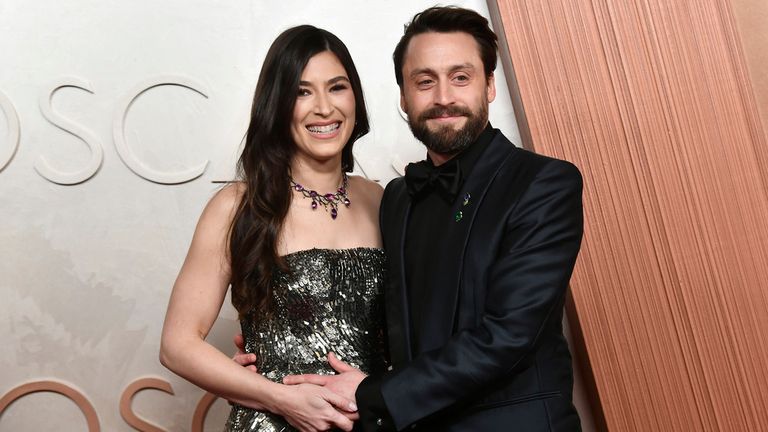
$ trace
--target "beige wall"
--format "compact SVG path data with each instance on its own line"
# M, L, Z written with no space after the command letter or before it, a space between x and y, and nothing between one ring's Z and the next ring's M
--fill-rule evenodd
M159 336L168 296L203 206L219 185L213 182L230 179L239 142L245 130L253 88L269 44L280 31L295 24L312 23L333 31L348 45L362 77L373 131L356 144L357 173L387 183L409 161L424 158L424 149L413 137L398 109L399 93L392 73L391 54L405 23L415 13L433 4L427 0L378 3L336 0L263 2L196 0L136 1L98 0L39 1L5 0L0 1L0 347L0 408L0 431L86 431L88 422L72 398L106 431L132 431L136 420L121 410L121 397L132 395L132 383L154 383L146 377L169 383L174 395L158 390L140 391L132 402L133 413L168 431L189 431L202 391L164 369L158 362ZM504 79L500 79L497 99L490 108L491 121L514 141L519 142L516 121ZM207 340L227 353L233 351L232 336L239 330L229 299ZM229 405L216 401L207 420L208 430L221 430ZM454 2L488 14L484 0Z
M736 22L734 29L738 34L738 39L749 73L749 77L755 101L760 117L763 135L768 133L768 29L768 2L761 0L731 0L733 15ZM764 181L768 185L768 149L760 149L761 153L762 169Z
M758 106L761 112L765 127L768 117L768 32L765 28L768 24L768 3L762 0L732 0L731 4L736 22L736 27L749 71Z

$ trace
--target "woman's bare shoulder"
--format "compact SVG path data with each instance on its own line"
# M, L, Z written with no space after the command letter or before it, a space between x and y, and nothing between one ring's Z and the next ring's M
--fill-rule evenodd
M378 183L361 176L349 176L350 185L360 193L366 197L370 197L375 203L380 201L384 190L382 186Z
M228 184L215 193L208 203L203 213L203 217L208 216L218 219L222 219L226 221L231 221L235 214L245 191L245 184L242 182L233 182Z

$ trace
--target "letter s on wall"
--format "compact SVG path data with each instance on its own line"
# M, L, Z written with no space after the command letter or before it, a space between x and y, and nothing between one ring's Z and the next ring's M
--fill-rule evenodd
M91 154L88 164L82 170L71 172L65 172L54 169L42 155L34 163L35 170L44 178L54 183L65 185L75 185L86 181L96 174L103 161L103 149L99 140L93 132L63 117L52 108L52 99L55 93L62 88L67 87L78 88L93 94L89 83L77 77L67 77L54 82L50 91L42 94L39 100L40 109L43 115L51 124L80 139L89 147Z
M166 431L140 418L133 412L132 405L132 400L135 394L146 389L154 389L162 391L171 395L174 395L172 387L167 381L157 378L148 377L139 379L135 381L125 388L121 396L119 405L120 409L120 413L126 423L135 429L142 432L166 432Z
M199 165L179 172L162 172L148 167L137 158L127 143L125 136L125 120L131 106L140 95L156 87L168 85L180 86L191 90L208 99L207 92L202 85L187 77L179 76L165 75L146 80L133 89L118 106L114 116L113 125L113 136L116 149L121 159L130 170L141 177L153 182L161 184L179 184L193 180L203 174L208 164L207 160Z

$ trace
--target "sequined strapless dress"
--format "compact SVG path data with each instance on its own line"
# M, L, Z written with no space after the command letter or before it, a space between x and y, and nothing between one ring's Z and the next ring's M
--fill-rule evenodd
M382 373L386 368L383 302L383 291L386 264L384 250L373 248L356 248L351 249L313 249L292 253L284 256L291 273L277 272L273 280L273 313L266 319L249 315L241 321L246 352L257 354L257 368L266 378L280 383L283 377L290 374L333 374L325 356L332 351L341 359L368 373ZM270 413L234 405L227 421L225 432L255 431L266 432L295 431L283 418Z

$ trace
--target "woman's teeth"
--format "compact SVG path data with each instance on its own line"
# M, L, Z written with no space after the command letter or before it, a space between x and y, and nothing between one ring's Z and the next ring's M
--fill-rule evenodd
M328 125L320 126L317 125L307 126L307 128L310 132L315 133L327 133L332 132L340 127L340 123L338 121L337 123L333 123Z

